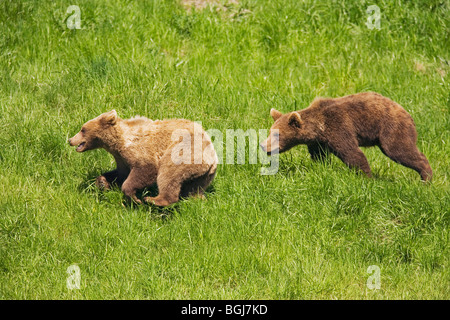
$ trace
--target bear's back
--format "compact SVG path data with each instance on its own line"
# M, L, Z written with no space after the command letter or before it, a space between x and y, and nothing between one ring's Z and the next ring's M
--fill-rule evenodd
M309 109L315 113L320 113L327 121L343 122L350 122L354 125L363 125L367 127L379 126L384 122L392 124L391 122L396 122L400 119L408 121L413 120L405 109L390 99L374 92L365 92L338 98L319 98L314 101Z
M414 125L412 118L403 107L386 97L374 92L365 92L338 98L319 98L314 101L309 108L304 109L311 116L323 119L326 128L330 128L332 132L346 132L352 135L355 134L361 145L373 145L378 140L380 133L384 127L395 127L401 125Z

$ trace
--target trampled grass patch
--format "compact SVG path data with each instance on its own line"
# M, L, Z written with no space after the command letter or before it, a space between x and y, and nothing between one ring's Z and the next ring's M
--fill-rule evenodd
M448 299L450 138L450 37L450 1L377 1L380 12L380 29L367 27L370 1L215 1L215 5L188 10L178 1L78 1L81 29L68 29L70 1L6 1L0 3L0 299ZM304 109L317 96L336 97L363 91L376 91L401 104L414 118L419 136L418 147L429 159L434 175L431 184L421 182L417 173L391 161L377 148L364 149L374 175L373 180L351 171L335 157L324 163L313 163L303 145L280 156L280 166L276 175L260 175L261 164L220 164L214 181L207 193L207 200L186 199L164 210L145 205L122 206L123 196L119 189L101 193L93 184L96 176L115 167L112 157L102 149L78 155L65 140L77 132L84 122L114 108L123 119L139 114L154 119L185 118L201 122L206 129L217 129L226 136L226 129L269 129L272 122L268 111L273 107L283 112ZM69 289L67 268L77 264L80 274L80 289ZM368 288L368 267L375 265L380 269L380 289Z

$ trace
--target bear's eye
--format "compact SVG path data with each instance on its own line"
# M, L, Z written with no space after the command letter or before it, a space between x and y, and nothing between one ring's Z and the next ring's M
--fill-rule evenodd
M84 129L83 127L81 130L81 134L82 132L84 134L86 131L85 127Z

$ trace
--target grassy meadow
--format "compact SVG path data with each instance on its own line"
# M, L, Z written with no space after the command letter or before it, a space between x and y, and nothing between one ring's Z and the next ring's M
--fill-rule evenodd
M449 244L450 172L450 0L305 1L295 0L273 1L263 0L216 1L202 9L184 6L181 0L127 1L65 1L0 0L0 299L450 299ZM102 149L79 154L67 144L67 138L73 136L86 121L114 108L122 119L140 115L154 119L185 118L201 122L205 129L218 129L225 134L227 129L269 129L272 123L269 112L272 107L284 112L305 108L316 96L337 97L364 91L376 91L401 104L414 118L419 136L418 147L428 158L434 173L433 182L424 184L416 172L390 161L377 147L364 149L375 177L371 179L350 170L333 155L329 163L313 163L304 145L280 155L280 168L276 175L260 175L261 164L221 164L204 200L188 198L164 210L147 205L123 206L124 197L119 189L103 193L94 187L95 176L115 168L112 156ZM368 27L368 6L375 4L380 8L380 29ZM70 265L80 267L80 289L67 288ZM367 287L369 265L380 268L380 289ZM79 5L81 29L68 29L73 14L66 10L71 5Z

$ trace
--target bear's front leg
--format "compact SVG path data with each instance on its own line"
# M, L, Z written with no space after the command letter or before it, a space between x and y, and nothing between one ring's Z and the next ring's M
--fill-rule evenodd
M133 200L136 203L141 204L142 202L136 196L137 191L146 187L153 185L156 181L157 172L156 172L155 168L149 167L143 168L133 168L127 178L124 182L121 188L122 192L129 198Z
M105 173L100 176L97 177L95 182L97 187L101 190L110 190L111 188L111 184L119 181L117 181L119 174L118 170L117 169Z
M324 161L327 157L329 151L327 147L324 145L320 143L313 143L315 144L310 144L307 146L312 160L315 161L324 162Z

